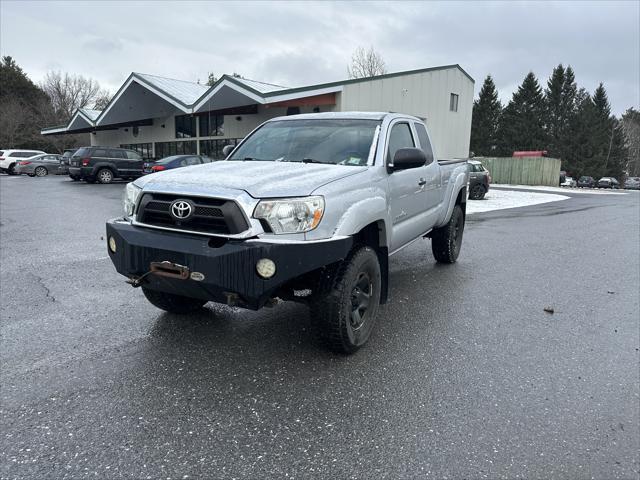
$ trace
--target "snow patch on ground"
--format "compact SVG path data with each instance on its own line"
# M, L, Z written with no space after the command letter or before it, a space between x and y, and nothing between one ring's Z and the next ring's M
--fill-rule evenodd
M466 210L467 214L471 214L496 210L515 208L558 201L565 200L571 197L555 194L519 191L511 190L499 190L491 189L486 195L483 200L468 200Z
M491 187L495 187L508 189L523 190L523 189L530 190L542 191L577 194L613 195L623 195L629 192L611 190L609 189L596 189L580 188L562 187L540 186L515 185L505 184L492 184Z

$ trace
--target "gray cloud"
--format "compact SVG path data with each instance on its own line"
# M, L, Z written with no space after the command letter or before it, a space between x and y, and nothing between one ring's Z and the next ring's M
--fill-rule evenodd
M116 38L111 38L97 37L83 42L83 47L93 52L90 53L110 53L122 50L123 46L122 42Z
M359 45L373 45L384 57L390 72L457 62L476 79L476 92L486 74L492 74L505 103L529 70L535 73L543 85L556 64L572 64L579 84L592 92L600 81L605 83L615 114L640 103L640 6L639 2L479 3L395 2L391 3L223 2L40 2L0 2L0 52L12 56L38 82L54 62L62 70L94 77L114 92L132 70L194 81L206 79L209 71L217 74L237 72L254 79L294 86L344 79L352 51Z

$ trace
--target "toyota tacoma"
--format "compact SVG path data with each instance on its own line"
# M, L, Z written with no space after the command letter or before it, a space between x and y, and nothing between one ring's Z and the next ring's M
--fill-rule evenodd
M463 235L469 174L467 160L438 160L424 121L404 114L347 112L294 115L267 120L236 146L225 147L225 161L151 174L126 185L124 193L124 217L107 221L107 249L116 269L156 307L179 315L194 312L210 301L253 309L274 305L279 299L309 303L311 313L330 349L352 354L368 340L374 326L379 305L387 301L389 289L388 258L417 239L430 237L433 255L439 263L454 263L459 255Z

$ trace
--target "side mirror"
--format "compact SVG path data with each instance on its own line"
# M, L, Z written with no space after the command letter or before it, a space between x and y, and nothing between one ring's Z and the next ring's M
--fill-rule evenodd
M401 148L396 151L393 161L392 171L402 170L420 167L425 165L427 159L423 150L416 148Z
M235 146L233 145L227 145L225 146L224 146L222 151L224 159L225 158L235 149Z

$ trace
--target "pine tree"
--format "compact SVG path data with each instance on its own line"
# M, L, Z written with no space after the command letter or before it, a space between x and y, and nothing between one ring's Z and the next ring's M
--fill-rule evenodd
M596 140L598 128L597 114L591 97L586 90L580 89L576 94L576 103L577 107L575 115L572 118L568 128L567 139L565 146L566 151L566 155L561 158L562 161L561 168L566 171L571 175L578 178L583 175L593 176L597 180L599 175L595 170L597 162L596 154L597 146Z
M533 72L529 72L521 85L513 95L512 99L502 113L499 130L499 149L501 154L509 156L516 150L546 150L547 140L544 128L544 121L545 103L541 87Z
M559 64L553 71L547 83L547 87L545 91L545 102L546 112L545 124L549 140L548 150L551 156L559 157L558 151L561 145L560 143L561 133L563 129L564 114L563 107L563 93L565 81L565 70L562 64Z
M568 138L568 153L561 167L575 176L589 175L597 179L603 176L611 176L621 180L624 170L628 155L622 123L611 115L611 109L604 85L600 84L591 97L583 89L577 93L578 109L571 123Z
M40 128L44 127L44 120L50 117L52 110L48 96L28 78L24 71L20 68L12 57L4 56L0 63L0 110L3 114L0 119L0 145L5 148L42 148L50 143L40 135Z
M502 108L494 82L490 74L485 79L480 91L478 99L474 101L473 108L470 149L477 155L487 156L493 154L497 143L497 132Z
M566 147L570 140L568 137L568 131L576 111L576 101L577 87L573 70L569 65L565 70L562 64L553 69L552 74L547 83L547 87L545 91L545 126L548 137L548 150L550 156L563 159L569 154Z

